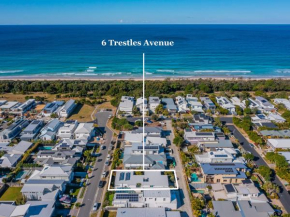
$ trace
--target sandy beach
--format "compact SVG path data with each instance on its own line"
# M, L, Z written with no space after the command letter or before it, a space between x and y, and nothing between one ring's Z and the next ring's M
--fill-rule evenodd
M74 80L95 81L114 81L127 80L142 81L142 78L134 77L106 77L94 76L80 77L76 76L72 77L62 76L2 76L0 79L2 81L9 80L22 81L20 80L27 81L46 81L44 80L50 81L65 80L70 81ZM217 80L262 80L277 79L290 80L290 77L241 77L219 76L215 77L211 76L196 76L188 77L190 76L182 77L146 77L145 75L145 79L148 80L152 81L156 80L161 81L169 79L172 80L196 80L201 79L208 80L206 79Z

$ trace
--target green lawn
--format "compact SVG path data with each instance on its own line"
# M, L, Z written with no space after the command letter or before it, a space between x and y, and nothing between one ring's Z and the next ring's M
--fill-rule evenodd
M0 201L14 201L22 195L20 191L21 191L22 187L10 187L4 192L5 193L1 196Z

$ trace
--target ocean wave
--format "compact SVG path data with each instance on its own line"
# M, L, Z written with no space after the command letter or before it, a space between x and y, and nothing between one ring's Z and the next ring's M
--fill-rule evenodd
M247 70L196 70L192 72L197 73L245 73L243 74L251 73L251 71Z
M290 69L278 69L274 72L281 73L290 73Z
M115 73L102 73L100 74L104 76L108 76L121 75L122 73L122 72L119 72Z
M144 73L147 75L152 75L154 73L148 72Z
M11 73L17 73L25 71L23 70L0 70L1 75L2 74Z
M96 69L98 67L92 66L87 68L91 69Z
M175 70L165 69L160 70L162 69L158 70L155 71L157 72L171 72L171 73L175 72Z

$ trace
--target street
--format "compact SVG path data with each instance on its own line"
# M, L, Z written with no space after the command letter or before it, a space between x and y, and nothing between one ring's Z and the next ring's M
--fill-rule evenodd
M255 164L258 166L265 165L263 166L268 166L264 160L255 149L250 146L248 141L247 140L232 123L232 118L224 117L226 118L220 118L221 121L226 123L227 127L229 128L230 132L232 132L236 139L238 139L238 140L245 150L250 152L254 155L255 159ZM281 192L282 193L279 193L280 200L284 207L287 212L290 213L290 196L289 194L282 183L281 182L277 177L276 175L275 175L272 181L274 183L280 186Z
M181 206L177 208L180 210L187 213L183 213L182 217L183 216L193 216L189 194L185 178L183 171L183 165L182 165L179 153L178 147L175 147L177 146L173 144L174 135L172 126L172 122L167 120L166 123L167 130L170 131L169 139L170 139L171 148L173 151L176 163L175 169L177 177L179 178L178 182L179 188L179 193L180 197L179 201L178 201ZM180 204L182 202L183 200L183 204Z
M106 148L105 150L101 150L102 156L98 157L93 169L92 175L90 179L89 180L85 194L83 200L83 205L80 207L78 215L80 217L89 217L93 207L93 204L97 202L97 203L101 203L101 202L103 191L105 187L101 188L98 187L101 176L103 172L108 170L108 166L105 165L105 160L108 154L110 145L112 138L113 134L111 130L110 129L106 127L106 125L109 115L111 115L111 112L98 112L96 115L96 121L99 127L100 128L106 133L105 144ZM102 158L102 161L97 161Z

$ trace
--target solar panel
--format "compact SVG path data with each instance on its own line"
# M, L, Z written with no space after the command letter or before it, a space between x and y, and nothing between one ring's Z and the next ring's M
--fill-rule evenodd
M235 192L235 190L232 184L226 184L225 187L228 193L229 192L230 193L231 192Z
M215 155L215 157L227 157L227 155Z
M132 173L128 172L126 174L126 180L130 180L130 176L131 174Z
M158 149L158 146L144 146L144 149L150 150L154 149ZM139 151L140 150L143 150L143 146L138 146Z
M116 199L125 199L130 201L131 202L138 202L138 194L116 194Z
M246 184L251 184L253 182L251 180L247 179L241 181L243 182L241 183Z
M124 172L121 172L119 178L120 182L122 180L124 180Z

